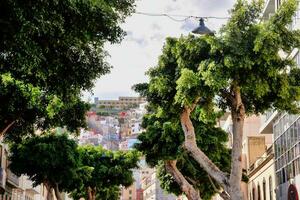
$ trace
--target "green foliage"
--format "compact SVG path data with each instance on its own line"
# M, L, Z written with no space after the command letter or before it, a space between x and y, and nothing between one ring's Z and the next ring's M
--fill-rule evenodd
M254 1L250 3L246 1L238 1L231 12L232 15L229 21L223 28L220 35L213 37L206 38L211 48L209 59L200 64L199 74L207 85L214 89L219 97L219 105L224 109L226 108L231 109L232 103L228 95L233 96L235 87L240 87L242 98L247 114L262 113L268 109L272 108L292 112L300 112L297 103L300 99L299 84L293 81L293 76L299 72L295 63L291 57L279 55L284 53L288 55L294 48L298 48L300 44L300 30L290 30L288 27L297 8L297 2L294 0L288 0L283 2L277 13L269 20L263 21L259 19L263 6L263 1Z
M168 38L157 66L151 69L148 73L151 81L147 84L139 84L134 86L134 89L146 98L149 103L148 110L148 114L144 116L142 126L147 130L137 137L142 142L135 145L135 147L144 154L147 162L151 167L158 166L158 178L160 179L162 188L177 195L182 193L179 186L174 180L166 171L164 167L163 161L172 160L177 160L177 167L185 177L189 178L191 184L203 194L201 198L210 199L215 192L211 184L205 171L203 171L192 157L189 156L181 146L184 141L184 135L179 118L182 106L186 105L191 106L199 95L207 93L198 104L192 118L195 128L197 140L197 145L221 168L225 171L229 172L230 166L230 153L225 144L227 141L227 134L219 128L215 128L216 117L220 115L214 110L212 98L210 94L211 90L202 84L197 71L199 62L207 58L208 54L208 44L201 38L197 38L193 36L178 39Z
M238 0L231 12L231 17L226 25L221 29L220 34L213 36L194 37L190 35L185 37L167 39L157 65L148 71L149 83L137 84L133 88L149 101L148 113L143 120L143 125L146 130L139 138L142 142L135 147L145 154L147 162L152 166L159 166L159 175L163 188L176 194L180 193L179 188L165 170L161 161L176 159L178 168L185 176L197 181L201 180L204 184L199 185L200 194L209 199L213 192L207 179L203 180L205 174L195 161L186 155L181 146L184 140L179 118L184 107L196 106L192 114L192 119L196 134L198 147L224 172L230 171L229 154L224 145L227 135L215 127L216 120L224 110L229 110L236 113L236 92L240 90L242 102L248 115L262 113L269 109L275 109L293 112L299 112L300 91L300 71L291 57L282 55L288 55L295 48L300 48L300 30L290 30L289 26L297 8L297 0L288 0L284 1L276 14L270 20L262 21L260 17L265 1L248 1ZM246 181L248 177L242 177Z
M53 188L57 184L61 191L69 191L69 187L74 184L74 180L78 180L78 170L80 170L79 161L79 155L77 152L77 145L75 141L68 138L66 134L57 135L57 134L48 133L42 136L35 136L27 139L18 144L13 144L11 147L11 153L9 157L10 163L9 167L13 173L19 176L23 174L27 175L32 180L34 185L44 184Z
M13 143L11 146L11 153L9 157L10 163L9 167L14 174L20 175L25 174L32 180L35 186L43 183L45 185L50 188L58 187L60 191L71 192L72 196L78 198L87 196L87 189L91 188L96 190L96 198L100 200L118 199L120 185L129 186L134 182L132 169L138 167L137 164L140 154L136 151L130 151L126 152L105 150L101 147L87 146L77 146L76 142L68 138L67 134L60 134L48 133L41 136L30 137L17 144Z
M134 9L134 0L51 0L47 1L43 0L33 1L10 0L1 2L0 9L0 99L2 103L0 107L0 127L1 131L13 123L8 132L14 136L7 135L12 139L33 132L34 126L40 129L45 129L57 126L65 126L71 131L75 131L78 127L85 126L84 114L89 106L80 100L82 90L88 90L93 87L95 79L109 72L111 67L105 60L107 54L103 49L103 45L106 41L113 43L120 42L124 34L119 25Z
M187 177L191 180L193 180L192 184L203 194L202 198L206 199L210 199L215 192L209 180L206 172L200 168L196 161L192 158L182 149L181 145L184 141L184 136L179 119L173 118L166 118L158 117L154 114L149 114L144 117L142 125L147 129L137 138L142 142L135 145L135 147L145 155L146 161L150 166L154 167L154 166L158 167L158 177L161 182L162 188L177 195L182 193L179 187L172 177L172 176L167 173L164 167L163 161L177 159L177 167L185 177ZM226 148L225 144L227 141L227 134L219 128L214 128L214 123L204 123L198 119L198 115L196 114L193 119L195 126L197 140L197 144L208 156L216 165L226 172L230 172L230 151Z
M102 200L111 199L117 198L116 194L117 192L117 187L121 185L126 186L130 186L134 182L132 169L137 168L137 163L139 159L140 154L136 151L130 151L126 152L118 151L111 151L103 149L101 146L79 146L78 149L82 167L83 166L88 166L93 167L93 169L90 177L82 180L82 184L77 187L72 191L72 195L75 196L86 197L87 193L86 194L87 188L92 188L97 192L98 198Z

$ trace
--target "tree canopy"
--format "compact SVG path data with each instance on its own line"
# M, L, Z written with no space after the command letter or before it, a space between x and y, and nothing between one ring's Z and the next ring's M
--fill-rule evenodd
M86 197L90 200L94 200L96 199L103 200L116 198L119 197L115 195L116 191L116 187L118 187L121 185L126 186L130 186L134 182L132 169L137 168L140 154L136 151L130 151L126 152L105 150L100 146L79 146L78 151L82 166L92 167L93 169L90 177L83 179L82 184L77 187L72 192L73 196L77 196Z
M77 144L75 141L68 138L67 134L56 134L50 133L43 136L37 136L31 137L17 144L11 145L10 154L9 158L10 162L9 168L10 168L12 172L19 176L23 174L27 175L32 182L34 186L44 184L48 191L47 199L53 199L52 194L52 190L55 190L56 198L60 200L59 192L64 191L70 191L69 188L74 185L74 182L78 181L81 177L78 176L80 168L80 164L79 155L77 151Z
M189 35L178 38L168 38L163 49L157 65L148 71L149 83L140 84L135 86L136 91L147 98L150 105L149 112L158 118L179 120L184 135L184 143L179 143L199 165L206 172L224 189L223 198L237 200L244 199L240 186L240 182L242 178L242 145L244 120L247 115L264 113L267 109L276 109L291 112L299 112L300 88L300 83L297 79L300 74L300 70L290 54L294 48L300 48L300 31L288 28L297 9L297 2L293 0L285 0L277 11L270 19L264 20L260 18L264 5L264 1L249 1L238 0L230 12L231 16L227 23L218 34L199 37ZM209 152L205 152L206 145L198 145L197 127L199 122L194 118L201 109L200 120L213 119L214 113L221 110L230 112L233 124L233 143L231 157L231 168L229 174L219 167L218 163L208 157ZM160 127L159 131L156 135L151 133L143 139L150 142L159 138L167 138L164 142L176 141L181 142L174 136L177 134L176 121L170 121L173 125L155 122L146 125L149 130ZM178 173L173 173L173 178L184 187L180 188L195 194L188 199L199 199L191 184ZM162 150L164 156L168 150L169 158L176 158L177 150L166 145ZM159 151L154 143L148 146L150 155L155 150ZM210 137L211 133L207 132L206 137ZM171 166L175 167L174 161Z
M167 170L169 161L176 160L176 167L193 187L200 192L203 199L210 199L219 186L211 181L211 179L208 175L187 152L181 145L184 141L184 134L181 127L180 116L180 112L182 104L178 101L184 98L195 98L200 91L194 90L184 96L176 96L177 90L183 90L177 87L178 80L182 73L190 73L186 77L188 80L181 79L182 83L193 79L198 84L197 79L191 74L197 71L197 66L201 60L207 58L208 54L208 45L200 38L190 36L186 38L168 38L163 49L163 53L159 58L158 65L147 72L150 78L149 84L137 84L133 88L142 95L146 97L149 103L148 108L148 114L143 119L142 126L147 130L137 137L141 142L135 147L145 155L147 163L151 166L156 166L160 169L158 173L163 188L178 195L184 192L189 197L188 191L182 191L183 185L175 182L174 177L170 176L170 171ZM196 110L193 114L192 119L195 125L197 144L215 163L225 171L230 172L230 153L225 144L228 139L228 135L219 128L215 127L217 117L223 113L217 112L213 110L212 96L207 95L205 100L198 104ZM206 91L211 90L206 87Z
M59 134L51 132L51 133L40 136L29 137L18 143L11 144L11 152L9 157L10 163L9 167L13 173L19 176L24 174L28 176L31 181L33 181L34 186L42 184L46 186L48 192L47 200L53 200L53 190L58 200L62 199L60 195L61 192L71 192L72 196L78 198L85 197L89 200L100 200L117 199L119 195L119 186L129 186L134 182L132 169L137 168L137 164L140 154L136 151L130 151L126 152L105 150L100 146L78 146L74 140L68 138L67 133Z
M33 133L34 128L44 129L57 126L66 126L69 130L73 131L80 127L85 126L84 114L88 107L80 98L82 90L92 89L95 79L109 72L111 67L105 60L107 54L103 48L105 42L117 43L125 35L119 25L134 9L134 0L49 0L28 1L16 0L1 1L0 8L0 99L1 103L0 110L0 127L1 133L13 138L23 134Z
M194 186L200 192L202 199L211 199L212 195L219 191L219 185L212 181L208 174L203 170L181 145L184 141L184 135L178 118L171 118L157 117L155 111L153 114L149 114L144 117L142 125L147 129L137 137L141 141L135 147L144 154L147 162L151 167L158 167L158 177L161 183L162 188L167 191L176 195L184 194L179 185L170 174L167 167L167 163L171 160L176 160L176 166L190 184ZM199 121L200 111L199 109L196 115L194 115L193 120L195 127L197 138L197 145L202 148L205 153L220 167L226 172L230 172L230 152L226 145L229 136L219 128L214 127L215 123L212 121L205 123L203 121Z

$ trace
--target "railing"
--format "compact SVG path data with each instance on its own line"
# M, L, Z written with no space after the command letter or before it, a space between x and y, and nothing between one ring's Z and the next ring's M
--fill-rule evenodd
M271 155L273 152L274 154L273 145L271 145L267 150L266 152L267 156Z
M270 116L271 118L274 113L276 111L272 109L272 110L267 111L265 114L265 122L267 122L270 118Z
M19 177L13 173L9 170L7 170L7 179L8 181L16 186L20 185L19 184Z

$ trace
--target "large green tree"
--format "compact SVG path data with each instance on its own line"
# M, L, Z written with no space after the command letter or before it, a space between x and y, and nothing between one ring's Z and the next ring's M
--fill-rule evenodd
M159 60L158 67L166 65L174 65L177 69L175 81L170 82L170 75L168 71L163 74L157 73L155 69L149 72L150 76L150 83L139 85L139 89L147 86L150 94L145 94L149 102L155 105L163 113L173 112L178 114L185 137L184 147L197 162L224 190L228 198L235 200L244 199L240 184L242 176L242 145L244 120L247 115L264 113L267 109L275 109L293 112L299 112L298 103L300 99L300 71L290 54L294 48L300 48L300 30L290 30L289 25L297 9L297 0L285 0L276 13L268 20L262 21L260 17L264 6L264 1L249 1L238 0L231 12L231 16L227 23L222 29L219 34L195 38L191 36L173 40L169 39ZM217 108L230 111L233 124L233 143L231 157L231 169L229 174L219 168L197 145L195 126L191 118L199 103L213 103Z
M96 194L95 195L94 199L99 200L119 200L120 198L120 194L121 190L120 186L115 185L115 186L100 188L98 189ZM78 188L80 189L76 189L71 192L70 195L74 200L79 200L80 198L84 198L88 197L88 191L84 188Z
M0 128L1 134L10 133L6 136L14 138L23 134L32 133L35 128L44 129L57 126L66 126L69 130L73 131L85 124L84 114L88 107L80 98L80 93L93 87L94 80L100 76L109 72L111 66L104 60L107 54L102 47L105 42L115 43L120 41L124 34L119 25L134 9L134 0L39 0L35 1L7 0L0 3Z
M156 116L160 115L152 110L152 114L148 114L144 117L142 125L145 127L145 131L137 138L141 141L135 147L144 154L147 162L151 167L158 167L158 177L164 190L179 195L183 193L190 199L192 199L193 195L199 195L204 199L211 199L212 195L220 191L218 185L211 178L198 164L191 156L189 156L187 151L183 149L181 145L184 141L184 135L180 124L179 113L176 115ZM197 140L197 144L215 163L225 171L229 172L230 168L230 151L226 147L226 143L228 139L228 135L219 128L214 128L215 122L214 120L199 121L200 115L203 117L203 113L199 107L193 116L193 123L195 124L195 128ZM173 66L165 66L162 70L170 69Z
M64 191L68 192L73 185L79 184L82 178L79 174L83 174L81 171L87 172L88 170L81 167L79 158L79 154L77 150L77 144L75 141L68 138L67 134L58 134L50 133L45 135L31 137L11 146L9 159L10 163L9 167L13 173L19 176L23 174L27 175L32 182L34 186L42 184L47 188L47 200L53 200L53 190L57 199L62 200L60 193ZM85 173L85 176L89 176L89 173Z
M136 151L130 151L126 152L118 151L112 151L104 149L100 146L79 146L78 149L79 155L81 162L82 167L92 167L92 172L90 177L82 180L82 184L73 191L72 194L75 197L85 197L89 200L105 200L119 198L116 194L116 187L122 186L130 186L134 182L132 169L137 168L140 154Z

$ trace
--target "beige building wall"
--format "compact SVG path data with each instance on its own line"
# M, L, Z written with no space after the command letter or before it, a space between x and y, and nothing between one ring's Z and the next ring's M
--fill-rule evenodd
M267 148L272 145L272 135L265 135L259 134L259 132L262 122L261 116L252 115L245 118L244 126L243 145L242 168L246 171L250 167L250 163L254 163L258 156L263 155ZM224 130L229 133L229 138L228 147L231 148L233 143L232 138L232 121L230 113L226 113L220 120L218 124ZM243 190L244 199L248 199L248 184L241 181L242 192ZM216 195L212 200L218 200L223 199Z
M271 153L265 153L262 158L258 159L255 164L255 167L249 172L248 193L248 199L251 200L256 200L261 199L262 200L266 199L269 200L274 200L276 199L275 190L275 174L274 155L271 151ZM260 198L259 197L260 194Z
M136 184L133 184L127 188L122 188L121 196L121 200L136 200Z

